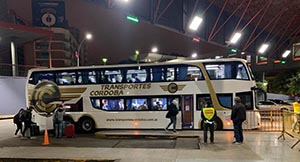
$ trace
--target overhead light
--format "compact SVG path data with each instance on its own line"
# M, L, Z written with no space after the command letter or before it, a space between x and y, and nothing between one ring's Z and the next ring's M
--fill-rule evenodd
M197 57L197 53L193 53L191 56L192 58L196 58Z
M158 52L158 48L157 47L153 47L151 50L152 53L154 53Z
M291 52L291 50L286 50L282 55L283 58L286 58Z
M92 38L92 34L88 33L86 35L86 39L89 40Z
M266 51L269 46L268 44L262 44L262 45L259 50L258 52L262 54L263 53Z
M128 20L135 23L138 23L139 21L138 17L137 17L130 15L126 17L127 19Z
M200 25L202 21L202 18L198 17L200 16L195 16L193 20L189 26L189 29L192 30L196 31Z
M232 38L231 38L230 42L231 44L235 44L240 38L242 34L238 32L237 33L236 32Z

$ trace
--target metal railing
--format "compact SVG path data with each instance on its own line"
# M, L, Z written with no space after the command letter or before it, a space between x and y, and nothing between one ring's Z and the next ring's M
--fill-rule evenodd
M252 111L248 112L247 119L243 124L243 129L246 131L251 131L270 132L281 132L283 129L283 111L281 110L254 110L256 111ZM257 123L258 125L257 129L253 129L253 126L256 125Z
M284 135L286 134L297 140L291 147L292 148L294 148L299 142L300 144L300 114L298 114L291 112L287 111L283 111L283 129L281 134L278 138L278 139L283 138L283 140L285 140L285 136Z
M8 64L0 63L0 76L17 76L26 77L27 75L28 70L32 68L37 68L40 66L24 65L18 65ZM15 69L15 73L14 71Z

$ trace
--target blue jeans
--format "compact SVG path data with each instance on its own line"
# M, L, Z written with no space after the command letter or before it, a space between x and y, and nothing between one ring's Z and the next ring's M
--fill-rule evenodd
M63 127L63 122L61 121L59 121L55 123L55 137L57 138L61 138L62 136L63 129L62 131Z
M244 143L243 142L243 138L244 140L243 136L243 132L242 125L243 122L237 121L239 122L234 122L234 137L236 138L236 142Z

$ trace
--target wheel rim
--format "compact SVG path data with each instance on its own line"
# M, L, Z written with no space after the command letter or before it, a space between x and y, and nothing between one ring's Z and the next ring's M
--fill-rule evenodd
M91 131L93 127L93 124L91 120L89 119L85 119L84 121L83 119L82 125L82 129L87 132Z

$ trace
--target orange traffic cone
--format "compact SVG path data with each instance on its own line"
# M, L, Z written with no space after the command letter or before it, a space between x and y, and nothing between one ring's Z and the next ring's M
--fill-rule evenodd
M44 137L44 141L43 145L49 145L49 139L47 129L45 129Z

